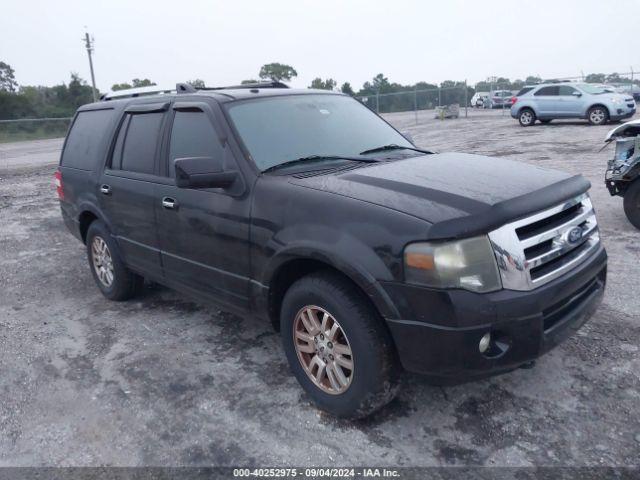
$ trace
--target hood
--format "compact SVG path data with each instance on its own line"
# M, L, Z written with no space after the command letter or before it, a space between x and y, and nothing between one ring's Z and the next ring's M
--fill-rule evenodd
M457 153L442 153L415 157L363 167L343 173L290 179L295 184L349 197L395 210L424 220L434 225L429 230L429 238L443 238L465 236L497 227L515 218L553 205L587 190L591 184L580 176L573 177L565 173L499 158Z
M630 121L616 127L609 131L604 141L608 143L617 137L631 136L635 136L640 135L640 119L636 120Z

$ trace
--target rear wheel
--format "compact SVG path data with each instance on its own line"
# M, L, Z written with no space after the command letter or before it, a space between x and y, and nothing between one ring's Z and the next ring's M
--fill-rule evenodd
M536 119L536 115L535 115L534 111L528 108L523 108L518 115L518 119L521 126L526 127L531 126L535 123Z
M602 106L594 106L589 109L587 115L588 120L590 124L595 125L601 125L605 124L608 120L609 114L606 108Z
M89 227L86 238L87 252L90 267L95 281L104 296L110 300L119 301L126 300L136 295L142 289L144 278L127 269L119 254L117 247L106 226L101 220L95 220Z
M355 286L339 274L327 271L313 274L299 280L290 287L285 296L281 311L281 332L285 352L293 373L305 391L320 408L336 416L348 418L362 418L372 413L393 399L397 390L398 367L390 336L378 314Z
M623 203L625 214L632 225L640 230L640 178L634 181L627 189L624 195Z

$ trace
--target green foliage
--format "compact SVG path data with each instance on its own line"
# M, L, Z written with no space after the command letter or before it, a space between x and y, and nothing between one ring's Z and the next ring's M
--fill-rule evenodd
M591 74L590 74L585 77L585 81L588 83L604 83L606 78L606 75L601 73L593 73Z
M342 91L340 92L353 96L356 94L352 88L350 83L348 82L344 82L340 89Z
M0 91L9 92L15 92L18 86L17 82L15 80L14 71L10 65L4 62L0 61Z
M201 79L194 79L186 82L186 83L191 85L195 88L205 88L205 82Z
M154 86L157 84L146 78L142 79L134 78L131 83L121 83L112 85L111 90L113 91L124 90L134 88L150 86Z
M315 89L332 90L336 87L337 83L336 81L330 78L326 80L322 80L321 78L317 77L311 83L310 88Z
M292 67L288 65L274 62L262 66L259 73L259 77L262 79L269 79L275 81L287 80L288 81L297 76L297 71Z

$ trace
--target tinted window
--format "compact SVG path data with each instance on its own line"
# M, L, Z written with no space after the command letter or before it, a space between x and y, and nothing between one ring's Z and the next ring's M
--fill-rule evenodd
M201 111L176 111L171 133L169 157L169 173L172 178L175 174L173 163L175 159L189 157L218 157L223 154L221 145L212 124L206 114Z
M116 143L116 147L112 164L112 168L119 168L126 171L154 174L155 155L159 137L161 124L164 115L161 111L157 113L130 114L121 127L119 137ZM121 144L121 156L118 149Z
M535 87L524 87L518 92L516 96L521 96L531 91Z
M315 155L330 155L351 156L356 155L365 150L390 144L395 144L410 147L410 143L401 135L367 108L351 97L328 94L306 94L281 96L231 103L229 107L229 114L245 145L258 167L262 170L289 160Z
M62 157L61 166L70 167L88 170L92 170L96 163L103 157L106 138L105 135L109 129L113 114L113 110L107 110L83 111L78 114L68 135Z
M536 92L535 91L534 95L539 96L557 96L559 91L559 87L557 86L548 86L540 89Z
M559 95L568 96L573 94L573 92L577 92L575 91L577 90L570 86L559 86Z

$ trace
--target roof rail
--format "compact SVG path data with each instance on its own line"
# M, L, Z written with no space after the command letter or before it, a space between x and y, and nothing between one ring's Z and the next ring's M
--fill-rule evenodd
M104 101L113 99L126 98L130 98L149 95L175 93L195 93L197 90L192 85L185 83L178 83L173 87L162 88L156 85L152 86L139 87L127 89L112 91L102 95L100 99Z
M252 83L248 83L237 85L218 87L208 87L200 88L197 90L214 90L237 89L245 89L268 88L289 88L289 86L279 81L272 80L274 81L256 82Z
M175 87L164 88L157 86L138 87L124 90L111 91L101 96L101 101L124 98L130 98L148 95L163 94L174 94L195 93L200 90L205 91L210 91L234 89L281 88L290 88L285 84L278 81L268 81L264 82L258 82L238 85L219 87L206 87L198 88L186 83L177 83Z

